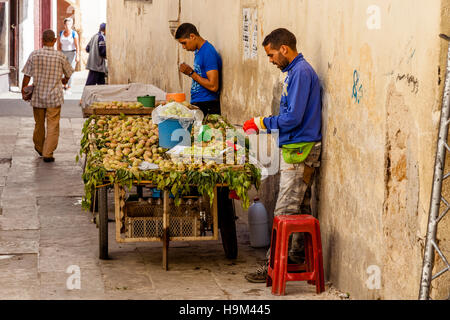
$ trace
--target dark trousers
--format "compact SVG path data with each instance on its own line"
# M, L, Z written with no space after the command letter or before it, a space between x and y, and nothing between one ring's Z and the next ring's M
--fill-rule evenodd
M212 114L216 114L221 115L221 107L220 102L218 99L217 101L197 102L191 104L198 107L199 107L204 114L205 118L209 115Z
M86 84L87 86L92 85L104 85L106 84L105 77L106 76L105 73L93 71L90 70L89 73Z

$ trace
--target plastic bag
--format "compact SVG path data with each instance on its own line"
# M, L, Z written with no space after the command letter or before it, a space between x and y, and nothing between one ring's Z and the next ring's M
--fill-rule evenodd
M156 108L152 113L152 117L153 123L158 124L166 120L170 119L174 119L178 120L180 124L184 129L188 129L194 122L201 124L204 118L204 113L200 110L191 110L182 104L176 102L172 102L165 105L162 105Z

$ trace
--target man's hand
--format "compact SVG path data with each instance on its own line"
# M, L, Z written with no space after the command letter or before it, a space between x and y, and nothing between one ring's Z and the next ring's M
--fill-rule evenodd
M22 88L21 92L22 94L22 99L25 101L29 101L32 99L29 99L29 95L28 97L26 90L25 92L25 88Z
M28 97L25 89L28 86L31 79L31 77L25 74L22 83L22 88L21 93L22 91L22 97L24 101L28 101L31 99L27 99Z
M75 60L77 63L80 62L80 56L77 52Z
M259 118L254 118L250 120L246 121L243 127L244 132L249 135L254 134L256 133L257 135L260 131L261 130L265 130L266 128L263 122L264 118L257 117Z
M188 76L194 71L190 66L184 63L182 63L179 68L180 72Z

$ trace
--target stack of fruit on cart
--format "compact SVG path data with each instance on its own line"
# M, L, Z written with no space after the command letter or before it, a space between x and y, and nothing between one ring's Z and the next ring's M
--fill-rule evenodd
M115 101L111 102L94 102L91 106L92 109L105 109L109 110L124 109L140 109L145 108L143 104L139 102L122 102Z
M244 208L248 208L249 204L248 191L253 186L259 188L261 177L260 170L247 161L241 165L231 165L224 163L217 163L205 157L199 161L190 161L173 159L165 152L169 151L159 147L158 126L154 124L151 117L136 117L120 115L122 116L91 116L84 125L81 145L80 156L86 155L86 164L83 178L85 185L85 196L83 200L83 206L86 210L91 204L92 195L96 188L107 183L131 186L134 181L150 181L158 186L158 190L170 190L175 197L175 202L179 204L181 197L189 193L191 185L197 185L200 193L207 195L213 200L215 185L227 185L242 199ZM204 147L201 155L213 156L231 146L236 150L244 150L245 155L245 147L236 148L236 141L231 141L216 139L201 142ZM218 130L223 134L229 129L234 129L226 120L219 116L205 118L204 123L214 130ZM140 170L142 163L155 165L153 170Z

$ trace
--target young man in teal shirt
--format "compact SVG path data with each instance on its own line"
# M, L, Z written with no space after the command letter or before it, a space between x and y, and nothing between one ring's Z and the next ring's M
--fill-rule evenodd
M222 59L212 44L202 38L194 25L189 23L184 23L178 27L174 38L182 45L185 50L195 52L195 58L193 68L183 62L180 66L180 72L192 78L191 99L191 104L198 106L202 110L206 117L209 114L221 114L220 101L220 82L222 67Z
M258 133L262 130L279 134L279 146L282 150L282 156L280 160L280 189L274 215L292 215L310 213L301 211L307 190L311 187L315 169L320 167L322 128L322 109L321 86L318 76L311 66L297 50L297 41L294 34L285 29L277 29L267 36L263 43L263 45L271 63L275 65L287 75L284 85L281 101L279 115L264 118L260 117L249 120L244 125L244 130L247 134ZM301 263L304 256L303 236L295 233L289 248L289 260L293 263ZM267 262L254 273L245 276L248 281L256 283L265 283L267 276Z

